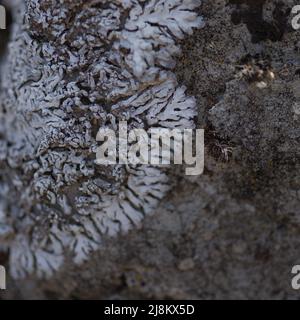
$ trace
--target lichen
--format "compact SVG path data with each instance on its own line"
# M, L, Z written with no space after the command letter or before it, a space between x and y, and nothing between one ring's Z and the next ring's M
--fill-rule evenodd
M90 253L100 248L105 235L113 236L139 226L145 216L151 214L171 187L167 173L160 168L148 166L95 166L96 134L100 126L117 130L117 121L126 120L130 128L148 128L152 126L168 128L193 128L196 111L195 99L186 96L184 87L179 86L172 71L175 65L174 58L180 51L178 41L203 23L194 10L201 4L199 0L105 0L75 1L26 0L24 4L17 1L14 10L15 20L7 57L2 66L2 84L0 114L0 248L10 250L10 271L15 278L35 274L40 277L49 277L59 269L69 254L77 264L87 260Z

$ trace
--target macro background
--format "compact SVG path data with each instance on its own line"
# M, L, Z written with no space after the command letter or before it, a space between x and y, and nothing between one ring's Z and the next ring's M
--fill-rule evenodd
M1 296L5 299L298 299L300 294L291 288L291 270L293 265L300 264L300 111L300 31L293 30L291 24L291 8L300 2L296 0L217 0L213 1L203 0L198 12L204 18L205 27L194 31L193 35L182 41L182 53L179 57L175 71L180 84L187 86L189 95L196 97L198 109L198 127L206 130L205 173L198 177L187 177L178 169L172 173L175 186L162 202L154 215L146 218L140 230L132 230L126 235L104 239L104 247L94 253L89 261L80 267L67 263L51 280L39 280L33 276L25 280L8 280L9 289ZM8 40L4 32L0 31L0 54L2 60ZM0 254L0 264L7 265L7 254Z

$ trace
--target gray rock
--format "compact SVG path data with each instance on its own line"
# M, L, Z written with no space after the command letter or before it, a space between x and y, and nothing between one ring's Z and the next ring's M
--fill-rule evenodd
M74 265L71 258L66 260L63 267L48 280L40 280L34 274L26 279L17 281L10 279L4 298L81 298L118 299L143 298L166 299L296 299L299 293L291 289L292 265L299 264L300 258L298 247L300 243L299 138L300 32L292 30L290 10L298 1L263 1L229 0L211 1L203 0L199 11L207 24L182 43L183 51L178 60L176 71L178 82L187 86L189 96L196 96L198 108L198 127L206 129L206 166L204 174L196 178L186 177L179 169L171 172L175 186L162 201L155 214L144 219L142 228L114 238L104 237L101 248L94 253L88 261L80 266ZM29 30L37 34L40 29L32 23ZM187 267L183 261L193 261L193 267ZM57 16L58 26L65 24ZM0 260L4 262L7 256L3 255Z

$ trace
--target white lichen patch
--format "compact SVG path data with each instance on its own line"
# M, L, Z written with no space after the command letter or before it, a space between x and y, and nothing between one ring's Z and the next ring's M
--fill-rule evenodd
M172 71L179 50L178 41L195 28L202 26L202 21L194 11L201 3L195 0L107 0L73 1L27 0L25 8L21 3L15 10L16 19L7 58L2 68L2 83L0 118L0 249L10 249L10 269L13 277L24 277L31 273L41 277L49 277L60 268L67 256L71 256L77 264L87 260L90 253L100 248L104 235L114 236L140 226L144 217L152 213L171 187L167 173L161 169L148 166L99 166L95 165L96 133L101 126L116 129L118 121L126 120L131 128L148 128L152 126L167 128L193 128L196 111L195 99L186 96L184 87L179 87Z

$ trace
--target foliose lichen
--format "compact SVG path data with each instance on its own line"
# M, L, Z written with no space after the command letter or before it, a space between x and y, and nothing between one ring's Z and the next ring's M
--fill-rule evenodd
M145 216L151 214L171 187L167 173L159 168L148 166L95 166L96 134L100 126L117 130L117 121L126 120L130 128L148 128L152 126L168 128L193 128L196 111L195 99L186 96L184 87L179 86L172 71L175 65L175 57L180 51L178 41L204 23L195 11L202 1L194 0L60 0L27 0L15 2L14 13L15 19L7 56L1 67L2 73L0 114L0 248L10 250L10 272L15 277L24 277L31 273L41 277L48 277L61 267L68 254L77 264L85 261L91 252L100 248L104 234L113 236L139 225Z

